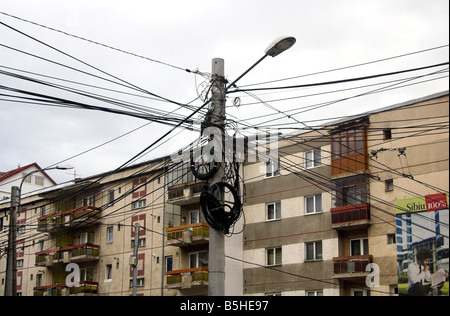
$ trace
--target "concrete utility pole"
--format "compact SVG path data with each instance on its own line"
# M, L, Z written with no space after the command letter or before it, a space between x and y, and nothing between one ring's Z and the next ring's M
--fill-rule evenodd
M210 227L209 232L209 248L208 277L208 296L225 296L225 236L222 232ZM212 78L213 82L211 104L212 113L211 118L211 122L214 127L219 127L222 131L222 136L224 136L225 130L225 120L226 116L225 111L225 87L224 64L224 60L220 58L216 58L212 60ZM213 178L211 183L222 182L223 173L222 168L219 168L219 170Z
M135 227L135 233L134 250L132 260L133 273L132 286L132 296L136 296L137 284L138 261L138 250L139 236L140 224L136 222Z
M5 292L5 296L17 296L17 263L16 242L17 228L16 230L17 218L17 210L19 203L19 188L13 185L11 192L10 220L8 240L7 265L6 271Z

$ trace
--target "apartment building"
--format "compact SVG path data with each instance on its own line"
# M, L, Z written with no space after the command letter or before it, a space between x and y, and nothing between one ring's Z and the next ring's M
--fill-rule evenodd
M137 274L137 295L174 295L171 290L166 290L164 285L165 279L163 268L163 243L164 159L159 159L119 170L55 186L30 195L23 195L20 214L17 219L18 230L17 241L17 291L19 295L30 296L103 295L127 296L132 294L132 281L133 271L130 258L134 258L134 242L138 234ZM3 220L3 225L0 237L2 248L6 247L9 203L0 204ZM0 292L4 292L6 262L2 253L0 264L1 277ZM79 272L80 280L79 285L73 286L75 272ZM140 225L139 233L135 234L135 223ZM167 256L173 255L167 250Z
M330 156L331 147L328 137L320 132L311 132L285 137L279 143L279 162L265 162L246 163L244 168L245 198L244 205L245 221L243 258L247 262L244 266L244 295L293 295L298 296L339 295L339 284L333 277L333 258L338 256L338 232L331 227Z
M402 272L397 262L397 232L399 231L396 204L406 197L421 196L423 200L428 196L436 194L447 195L447 203L442 203L440 222L445 231L432 228L431 233L436 240L441 240L433 256L448 265L448 92L446 91L331 123L317 131L284 136L280 142L279 162L275 164L246 163L244 171L246 190L244 209L246 221L244 236L244 260L251 263L244 266L244 295L373 295L398 295L399 276Z
M420 247L429 246L432 253L431 269L434 274L448 266L448 198L449 186L448 91L333 122L315 130L280 136L278 143L278 161L265 162L257 159L247 159L241 169L243 182L243 215L232 234L225 239L225 294L230 295L280 295L310 296L395 295L407 293L407 287L404 283L407 267ZM137 263L137 295L154 296L196 296L208 294L209 227L206 223L200 204L200 195L206 183L193 177L189 162L174 164L165 157L99 175L55 186L22 196L21 212L17 220L17 292L25 296L106 295L127 296L132 294L133 264ZM0 293L4 293L9 212L9 199L0 202ZM415 231L407 205L413 205L414 211L425 210L426 219L423 231ZM80 285L74 286L70 283L75 267L79 269ZM134 256L134 246L137 237L137 261ZM419 206L429 201L433 207ZM136 235L136 223L140 228Z

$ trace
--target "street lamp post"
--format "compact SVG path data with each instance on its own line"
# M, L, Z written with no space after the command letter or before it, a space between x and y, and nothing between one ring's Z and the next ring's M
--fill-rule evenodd
M5 276L5 296L17 296L17 255L16 250L17 228L17 217L20 213L21 203L21 191L25 178L35 173L47 170L54 170L52 169L64 170L73 169L73 166L69 165L57 165L59 166L35 170L24 176L19 187L15 186L11 188L10 217L9 233L8 236L7 264Z
M218 127L225 133L225 121L226 117L225 106L226 99L225 96L228 88L235 86L238 81L254 68L268 56L275 57L293 46L297 40L293 37L285 36L277 39L269 45L265 51L265 55L261 58L247 70L230 84L226 88L225 81L224 60L220 58L213 59L212 66L212 74L214 81L212 89L212 96L211 100L213 111L213 115L215 126ZM223 232L210 227L209 244L209 255L208 264L209 268L208 287L208 296L225 296L225 242ZM211 182L213 183L222 181L223 173L218 171Z

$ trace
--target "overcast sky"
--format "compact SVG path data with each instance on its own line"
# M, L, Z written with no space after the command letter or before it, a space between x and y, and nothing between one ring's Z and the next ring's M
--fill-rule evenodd
M184 104L195 100L206 86L207 77L187 72L183 69L196 70L206 75L211 72L211 60L217 57L224 58L226 78L231 82L264 55L264 51L273 40L282 35L291 35L297 39L297 45L275 58L269 57L238 82L240 88L275 87L316 83L381 74L449 62L449 0L314 0L230 0L226 1L176 0L154 1L83 0L73 1L49 0L0 0L0 71L18 74L128 102L161 111L175 111L179 106L149 98L148 94L123 86L130 84L155 94ZM170 127L140 119L109 113L17 102L17 98L0 96L0 172L35 162L43 168L62 161L74 165L78 175L85 177L117 168L163 135ZM370 80L290 90L253 92L264 104L246 93L230 94L227 101L229 118L241 120L240 125L281 127L281 123L305 122L312 126L317 119L341 117L394 104L449 89L448 72L432 75L448 66ZM19 79L3 73L0 77L0 85L104 107L117 108L111 104ZM170 153L195 138L195 134L178 129L173 139L138 160L142 161ZM295 115L290 119L266 122L281 116L255 117L280 111L292 114L329 102L333 104ZM18 19L30 21L141 56L127 54ZM58 183L74 177L66 171L50 172ZM394 84L396 89L355 97ZM72 159L68 159L127 133L123 137ZM24 96L15 92L0 89L0 94ZM185 109L174 113L184 117L192 112ZM240 97L239 107L233 107L234 97ZM409 87L402 87L401 80L408 80ZM199 107L203 102L198 99L191 104ZM296 79L263 83L292 77Z

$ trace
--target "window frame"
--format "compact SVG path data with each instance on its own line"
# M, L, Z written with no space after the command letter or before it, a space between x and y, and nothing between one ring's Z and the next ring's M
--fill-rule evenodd
M278 247L276 247L266 248L266 265L267 267L280 266L282 265L282 247L280 246ZM272 259L272 263L269 262L269 259ZM269 254L270 251L272 251L272 254ZM279 261L276 260L279 259ZM269 258L272 257L274 258Z
M362 237L358 238L353 238L349 240L349 250L350 256L362 256L367 255L369 254L369 250L368 237ZM357 241L360 243L359 246L359 254L354 254L353 251L353 245L352 243L354 242Z
M269 161L265 163L265 174L264 178L267 179L268 179L280 176L281 175L280 170L280 161L279 156L275 163L273 160L269 160Z
M281 201L279 201L275 202L267 203L265 207L266 212L266 221L268 222L280 220L282 219L282 213L281 215L282 210L281 205ZM269 206L273 206L274 207L273 212L273 218L269 218Z
M108 226L106 229L106 243L109 244L113 243L114 241L114 226Z
M342 178L337 179L333 180L333 188L334 194L333 199L334 203L334 207L337 208L361 204L369 204L369 176L366 174L360 174L354 176Z
M310 262L323 261L323 244L321 240L319 241L305 242L305 262ZM311 258L309 258L308 246L311 245L313 246L312 251L313 249L313 257ZM319 256L318 246L320 243L320 254Z
M304 152L304 168L307 169L311 169L316 168L322 166L322 153L321 148L316 148L309 151ZM307 158L308 154L312 154L312 158Z
M322 195L321 193L319 194L309 196L305 196L305 215L321 214L323 210L322 204L323 198L322 200ZM309 199L312 198L313 200L313 211L311 212L308 211L308 199ZM318 200L317 197L320 196L320 204L316 201ZM317 205L320 205L320 209L319 211Z

